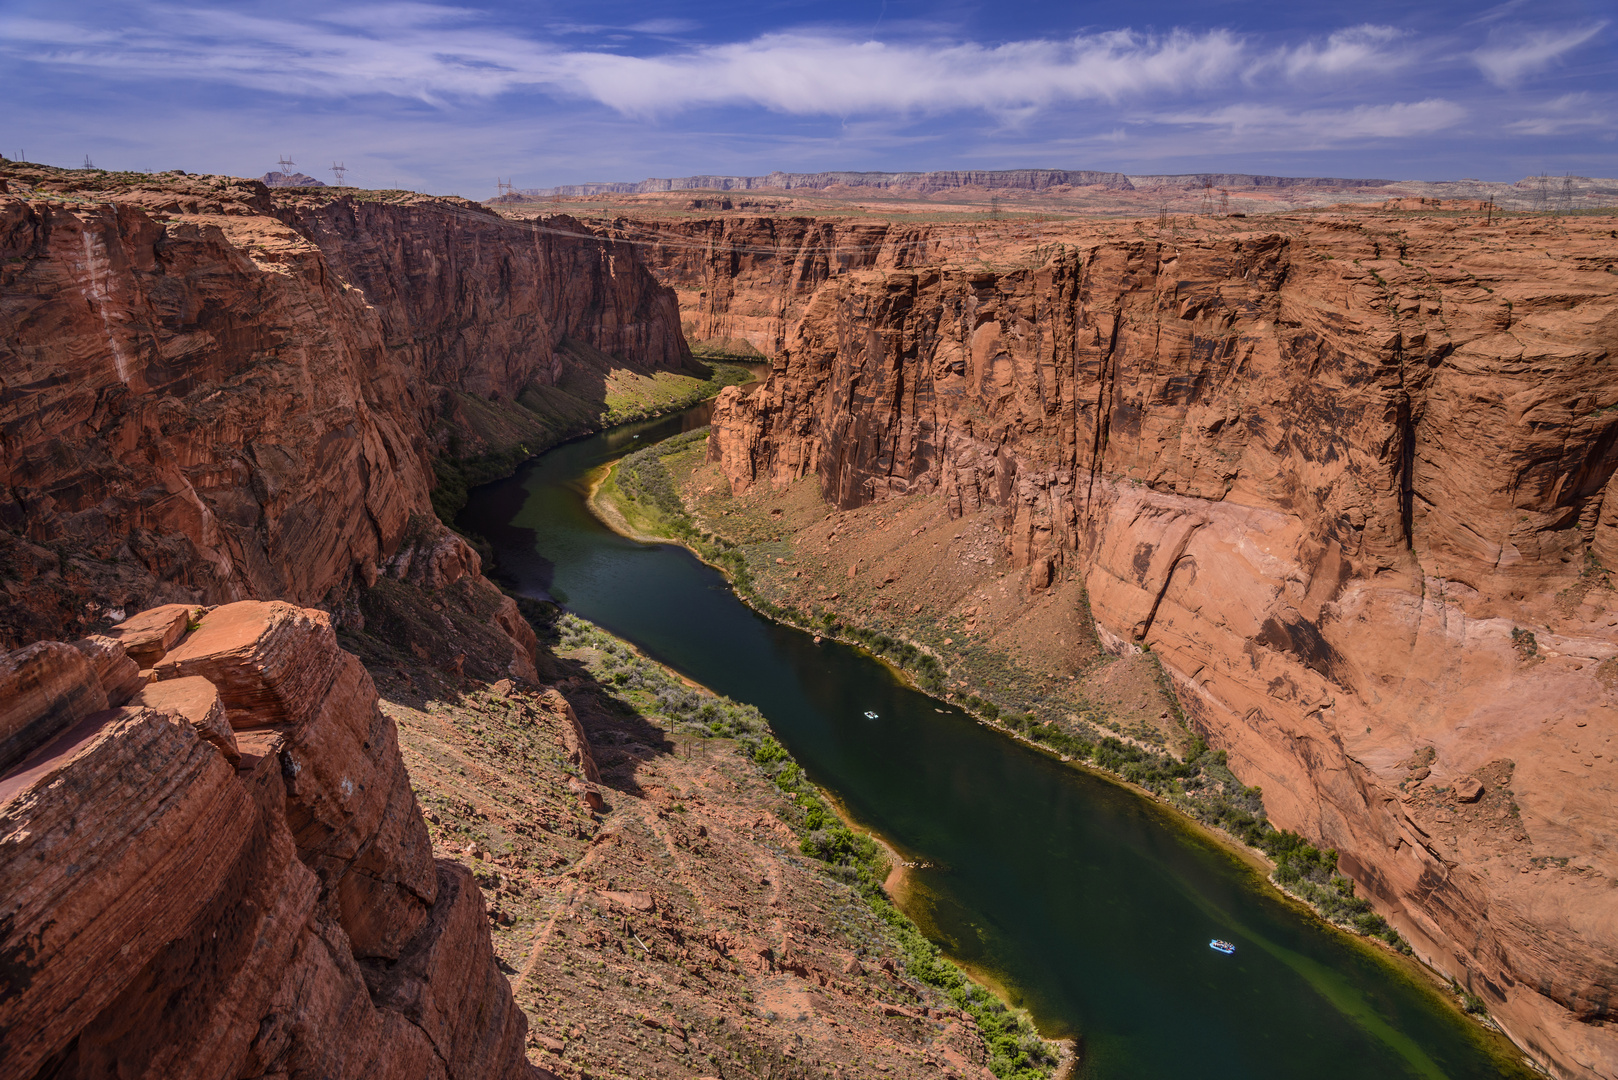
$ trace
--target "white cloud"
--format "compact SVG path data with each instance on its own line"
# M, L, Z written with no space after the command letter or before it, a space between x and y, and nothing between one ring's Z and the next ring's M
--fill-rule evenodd
M1393 27L1366 24L1333 32L1323 44L1310 42L1292 49L1283 49L1273 58L1291 77L1361 75L1382 73L1410 64L1414 55L1407 50L1387 48L1405 35Z
M1548 136L1580 131L1611 130L1618 128L1618 103L1608 99L1597 99L1587 93L1575 93L1561 96L1536 106L1530 115L1504 125L1504 130L1514 134L1534 136Z
M1109 102L1237 88L1259 70L1281 70L1294 77L1388 70L1406 61L1390 46L1401 35L1390 27L1360 26L1333 33L1324 42L1264 51L1228 29L1148 35L1127 30L990 45L934 38L882 43L825 31L776 33L730 44L667 45L652 55L628 55L618 47L569 48L560 43L574 30L609 28L566 28L545 40L513 32L474 10L414 1L336 9L329 15L272 17L235 8L136 6L124 26L105 19L91 32L72 23L0 18L0 55L108 76L150 80L197 79L281 94L339 97L379 94L433 101L493 98L509 92L535 89L592 99L627 115L650 116L715 105L751 105L794 115L927 114L975 108L1006 116L1069 101ZM677 20L654 20L634 28L646 32L676 32L690 26Z
M1489 80L1502 87L1514 86L1525 77L1545 70L1568 52L1590 40L1606 26L1604 21L1583 27L1532 31L1519 29L1507 35L1503 33L1497 41L1475 51L1472 59Z
M1282 106L1238 104L1204 112L1159 114L1150 118L1157 122L1219 130L1238 138L1263 140L1266 145L1289 144L1314 148L1379 139L1402 138L1430 134L1457 126L1467 115L1465 108L1453 102L1436 98L1417 102L1362 106L1345 109L1290 110Z
M1160 38L1117 32L1060 41L1021 41L991 47L970 43L891 44L792 34L770 35L749 41L648 58L573 52L561 58L562 83L626 114L652 114L708 105L749 104L793 114L842 114L872 112L933 113L958 109L1013 110L1065 101L1118 99L1160 92L1175 93L1229 82L1243 65L1245 45L1226 31L1197 35L1174 33Z

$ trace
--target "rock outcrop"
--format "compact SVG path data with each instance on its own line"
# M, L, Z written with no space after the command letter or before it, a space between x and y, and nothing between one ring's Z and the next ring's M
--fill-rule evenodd
M73 647L43 642L3 658L5 676L52 692L8 696L0 706L6 729L40 735L33 753L0 762L0 1068L10 1077L191 1077L512 1078L534 1075L524 1056L526 1022L496 964L481 895L466 868L434 857L400 754L393 722L382 714L371 679L353 656L339 650L327 615L287 604L246 601L207 611L196 629L158 660L156 679L128 703L109 697L88 661Z
M791 327L771 378L754 391L726 390L715 413L710 449L735 489L818 474L826 499L844 508L912 492L942 492L958 514L997 509L1007 553L1034 578L1082 578L1103 640L1119 652L1149 645L1173 678L1195 726L1264 797L1273 822L1340 850L1344 867L1432 965L1471 989L1520 1044L1563 1076L1617 1076L1618 842L1618 605L1607 571L1618 566L1618 296L1606 227L1591 222L1383 220L1347 217L1269 223L1259 232L1226 222L1171 236L1122 225L1045 229L1036 248L1004 240L972 261L914 255L959 247L961 231L913 230L926 244L863 243L853 227L793 225L831 254L865 252L866 268L783 276L784 260L718 248L699 269L665 256L661 271L678 289L700 270L705 318L739 329L754 310ZM1500 788L1487 814L1445 793L1487 774Z
M431 456L445 434L439 419L469 397L509 401L529 385L548 386L564 374L564 339L631 356L643 367L675 368L688 360L674 299L624 246L563 218L513 224L470 202L397 193L272 192L255 181L169 175L122 184L100 175L9 165L0 172L0 296L0 647L78 635L159 603L214 604L254 597L333 607L354 582L369 584L393 559L414 515L430 514Z

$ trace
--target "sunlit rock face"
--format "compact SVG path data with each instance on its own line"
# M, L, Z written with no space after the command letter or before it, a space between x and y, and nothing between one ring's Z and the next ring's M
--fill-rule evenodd
M0 762L0 1030L0 1064L7 1076L241 1077L269 1075L474 1078L532 1076L523 1052L526 1022L493 955L483 900L466 867L436 860L399 751L394 725L380 710L372 681L355 657L339 649L327 614L278 602L244 601L203 612L166 646L147 650L149 681L134 694L107 686L74 646L41 642L0 659L0 724L33 746Z
M0 646L68 636L157 604L276 598L326 606L353 582L371 583L396 554L414 515L430 514L431 458L448 436L441 419L468 397L508 403L530 385L549 385L566 375L565 338L655 369L687 362L674 296L647 273L628 245L605 240L566 218L519 226L461 199L271 191L254 181L168 175L109 190L104 176L8 166L0 177L0 549Z
M1428 961L1478 994L1519 1043L1565 1076L1618 1075L1611 994L1618 981L1618 819L1612 811L1618 787L1618 605L1607 570L1618 567L1618 292L1607 231L1586 220L1497 222L1346 215L1314 221L1216 222L1173 233L1127 223L1030 230L727 221L666 226L665 235L725 237L743 254L701 262L671 240L651 258L707 336L781 341L772 378L754 390L727 389L715 413L710 450L735 489L818 474L826 499L844 508L915 492L942 492L958 514L998 509L1006 552L1041 585L1056 574L1084 580L1101 637L1117 650L1150 646L1172 675L1194 724L1263 795L1274 822L1341 850L1342 864Z

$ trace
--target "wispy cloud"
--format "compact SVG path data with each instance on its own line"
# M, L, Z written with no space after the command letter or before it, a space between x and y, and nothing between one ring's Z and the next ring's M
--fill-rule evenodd
M1406 35L1394 27L1366 24L1335 31L1322 42L1312 41L1289 49L1283 48L1274 55L1274 62L1292 77L1313 76L1377 75L1408 66L1416 58L1412 50L1391 47Z
M1472 54L1473 60L1491 82L1503 87L1515 86L1526 77L1548 69L1566 54L1595 37L1608 24L1600 22L1580 27L1545 30L1517 30L1508 34L1502 32L1497 39Z
M1231 171L1311 172L1373 169L1386 176L1455 168L1476 172L1475 148L1488 144L1487 161L1558 152L1579 155L1570 165L1587 173L1614 159L1617 65L1600 43L1612 28L1562 0L1511 0L1476 17L1457 0L1445 18L1380 16L1378 22L1338 27L1317 8L1270 30L1218 25L1180 0L1144 0L1128 16L1166 29L1055 30L1048 12L1026 18L893 19L840 24L783 21L801 6L760 5L741 29L689 0L633 13L593 0L356 0L0 0L0 96L14 106L0 126L20 146L76 162L87 152L214 168L267 167L263 152L319 150L376 175L460 190L466 176L529 174L529 183L777 168L1069 165L1112 168L1173 161L1200 170L1218 156ZM1561 64L1567 69L1552 89L1534 78Z
M1291 79L1387 71L1409 62L1406 51L1390 48L1402 35L1388 26L1355 26L1295 47L1260 47L1229 29L1148 34L1128 30L991 44L942 39L880 42L827 32L781 32L733 43L688 45L675 41L651 55L626 55L623 50L565 48L558 40L580 30L605 31L610 27L567 27L549 41L514 34L467 9L413 2L348 8L300 19L266 17L241 10L153 6L122 28L93 30L66 22L0 18L4 52L46 64L135 78L192 78L287 94L343 95L386 94L430 101L488 97L534 88L595 100L628 115L662 115L698 107L744 104L799 115L928 114L968 108L1008 113L1066 102L1125 100L1214 90L1263 71L1284 71ZM693 29L691 21L670 17L625 27L652 36Z
M895 44L782 34L651 58L572 53L561 60L567 81L592 98L627 114L655 114L677 109L724 104L751 104L786 113L942 112L959 109L1010 110L1064 101L1117 100L1153 93L1175 93L1229 83L1245 63L1245 44L1227 31L1172 33L1158 38L1119 31L1064 41L1021 41L990 47L972 43Z
M1422 101L1337 109L1290 110L1279 105L1237 104L1202 112L1161 113L1154 116L1155 122L1221 130L1229 135L1247 138L1264 137L1271 141L1286 140L1315 148L1373 140L1427 135L1453 128L1468 116L1465 107L1442 98Z
M1575 93L1561 96L1534 108L1531 114L1505 125L1505 130L1515 134L1535 136L1555 136L1574 132L1611 131L1618 130L1618 101L1609 96L1598 98L1588 93Z

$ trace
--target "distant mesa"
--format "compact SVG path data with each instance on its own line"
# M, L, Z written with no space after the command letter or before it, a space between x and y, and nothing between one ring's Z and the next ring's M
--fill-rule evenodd
M266 186L274 188L307 187L315 187L326 186L322 181L302 173L285 173L277 171L270 171L259 178Z
M862 188L924 194L960 188L971 188L1040 191L1061 187L1100 187L1127 192L1144 188L1282 188L1305 187L1338 188L1381 187L1394 182L1389 180L1270 176L1243 174L1124 175L1113 171L1022 169L1018 170L959 170L924 172L849 172L789 173L776 171L764 176L701 175L675 178L650 178L637 182L598 182L521 190L513 194L528 198L592 196L602 194L641 194L688 190L746 191L753 190L821 190L831 188Z

